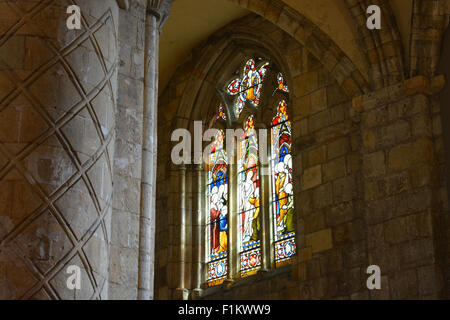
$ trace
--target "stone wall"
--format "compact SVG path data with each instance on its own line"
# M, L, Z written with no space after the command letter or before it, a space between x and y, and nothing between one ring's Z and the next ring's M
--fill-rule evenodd
M284 63L291 91L290 112L293 122L294 147L293 151L295 204L297 216L297 254L291 266L277 270L271 270L246 279L238 279L232 283L196 292L193 281L186 280L190 298L221 299L412 299L445 298L445 254L447 246L448 204L444 174L440 108L436 95L443 87L443 78L416 77L376 90L361 95L338 74L329 72L329 62L322 64L311 51L275 26L269 27L262 19L246 17L246 23L263 32L275 47L283 47L280 58ZM160 99L160 113L158 172L156 278L156 299L180 298L175 289L179 286L180 271L188 277L195 274L195 244L190 241L196 225L188 220L182 227L179 223L180 212L187 212L187 217L195 217L198 204L194 168L189 166L181 171L179 167L170 164L170 132L176 128L184 127L192 129L192 120L202 120L206 128L216 111L217 100L206 94L201 84L212 89L223 75L202 68L218 57L211 53L214 49L226 47L220 32L195 50L192 58L180 67ZM380 265L382 276L382 290L369 291L366 286L367 266ZM240 32L240 21L222 31L230 38L239 38L230 29ZM348 61L335 68L353 69ZM186 182L179 176L186 171ZM180 259L180 252L186 255L185 260ZM179 198L184 191L186 199ZM176 111L179 117L171 117ZM185 237L180 229L185 228Z
M433 91L441 89L444 81L442 77L430 79L420 76L354 100L353 106L361 113L361 122L365 210L369 257L369 263L379 265L383 273L383 289L379 292L371 292L371 297L390 299L431 299L442 298L444 286L443 277L443 252L441 248L444 243L442 218L448 213L445 176L440 172L443 161L440 107L433 96Z

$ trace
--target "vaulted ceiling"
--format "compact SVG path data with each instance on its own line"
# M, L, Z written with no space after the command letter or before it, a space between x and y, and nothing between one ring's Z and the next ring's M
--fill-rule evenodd
M189 55L192 49L221 28L229 23L250 13L247 9L241 7L229 0L176 0L172 5L170 17L164 27L160 42L160 93L163 91L175 71ZM358 34L357 26L350 14L344 0L282 0L287 4L310 20L329 36L353 62L365 77L368 78L368 67L364 56L357 44ZM402 38L402 42L406 53L409 47L410 31L410 24L412 9L412 0L389 0Z

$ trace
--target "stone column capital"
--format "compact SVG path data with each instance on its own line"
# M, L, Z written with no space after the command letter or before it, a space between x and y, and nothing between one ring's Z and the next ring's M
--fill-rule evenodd
M167 20L170 14L170 8L171 4L176 0L148 0L147 5L147 14L155 16L158 19L160 32L161 32L162 28Z
M194 170L197 171L203 171L204 169L204 165L202 164L195 164L194 166Z

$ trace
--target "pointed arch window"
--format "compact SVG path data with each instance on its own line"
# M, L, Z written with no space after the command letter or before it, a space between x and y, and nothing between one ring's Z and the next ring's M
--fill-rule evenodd
M256 273L264 266L280 267L290 263L292 256L296 254L292 155L291 151L292 141L292 132L291 121L288 115L288 102L289 88L282 73L278 72L267 79L270 63L259 59L258 65L254 59L248 59L245 64L239 77L232 79L224 88L229 98L230 108L225 108L225 100L218 104L216 118L222 127L226 125L232 129L242 129L242 134L237 137L236 153L237 161L236 166L230 166L224 148L225 135L223 130L218 130L206 169L208 177L207 190L206 270L206 283L208 287L221 284L228 276L229 267L237 271L237 277L247 277ZM276 97L287 97L278 100L272 120L267 121L269 150L269 177L262 175L260 152L260 143L255 122L256 117L262 106L271 107L269 101L262 101L269 96L263 93L264 85ZM229 254L230 244L236 253L233 258ZM273 82L267 84L263 82L268 79ZM272 253L267 252L267 247L271 247ZM274 259L267 264L269 256ZM230 175L236 178L229 180ZM277 98L269 98L273 101Z

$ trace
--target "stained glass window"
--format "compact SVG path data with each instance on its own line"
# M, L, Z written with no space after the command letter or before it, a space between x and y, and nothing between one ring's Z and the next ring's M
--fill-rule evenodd
M284 78L282 74L283 73L278 73L277 78L277 89L284 92L289 93L289 89L287 85L285 83Z
M217 118L218 120L221 119L226 120L227 118L226 119L226 114L224 110L223 104L221 103L220 102L218 109L218 114Z
M272 242L276 268L289 263L296 252L292 162L291 149L292 142L291 123L287 111L288 106L286 100L279 101L277 112L270 125L270 145L271 153L270 162L271 174L268 181L271 186L269 203L260 203L260 193L259 150L257 134L255 130L255 115L250 115L244 123L242 136L238 137L237 154L237 177L234 184L229 186L229 173L227 154L224 148L224 132L220 129L215 137L206 168L208 176L207 188L206 247L206 283L208 287L219 285L226 279L230 261L228 256L229 220L228 212L229 208L228 188L234 188L237 203L232 212L236 218L230 221L237 221L231 230L237 238L236 249L238 256L236 268L242 278L255 274L262 267L262 257L261 242L265 241ZM226 92L234 99L233 112L238 119L247 103L256 107L260 106L263 81L269 69L269 63L260 58L258 64L251 58L245 64L240 75L235 77L226 87ZM261 209L263 205L270 208L267 213L273 227L266 234L261 225L263 219ZM289 90L282 73L277 73L277 89L288 94ZM222 103L217 106L217 120L227 120L227 116L234 118L232 114L227 114ZM255 108L250 108L250 112L255 113Z
M209 158L207 166L208 174L208 183L207 187L208 193L208 203L209 213L207 216L207 231L208 239L207 244L209 261L207 264L207 282L208 286L213 286L221 283L226 279L228 265L227 261L228 217L228 182L227 159L226 151L224 149L224 134L222 130L218 130Z
M279 102L277 114L272 121L271 137L272 165L272 191L274 200L272 204L275 240L275 260L276 266L281 266L290 262L290 257L295 254L296 250L295 237L295 224L293 194L292 167L291 144L291 124L288 117L287 110L287 104L284 100Z
M240 78L233 79L227 87L227 93L231 95L236 95L235 105L234 110L236 117L239 117L242 111L246 101L250 102L255 106L259 105L262 87L263 80L267 70L269 63L266 62L257 69L255 63L254 59L249 59L246 63L243 72L242 77Z
M239 142L238 151L238 206L239 212L238 221L239 225L240 261L240 268L241 276L247 276L255 273L261 266L260 233L261 225L260 202L259 191L258 148L257 139L254 124L254 117L250 116L247 120L244 126L244 133Z

